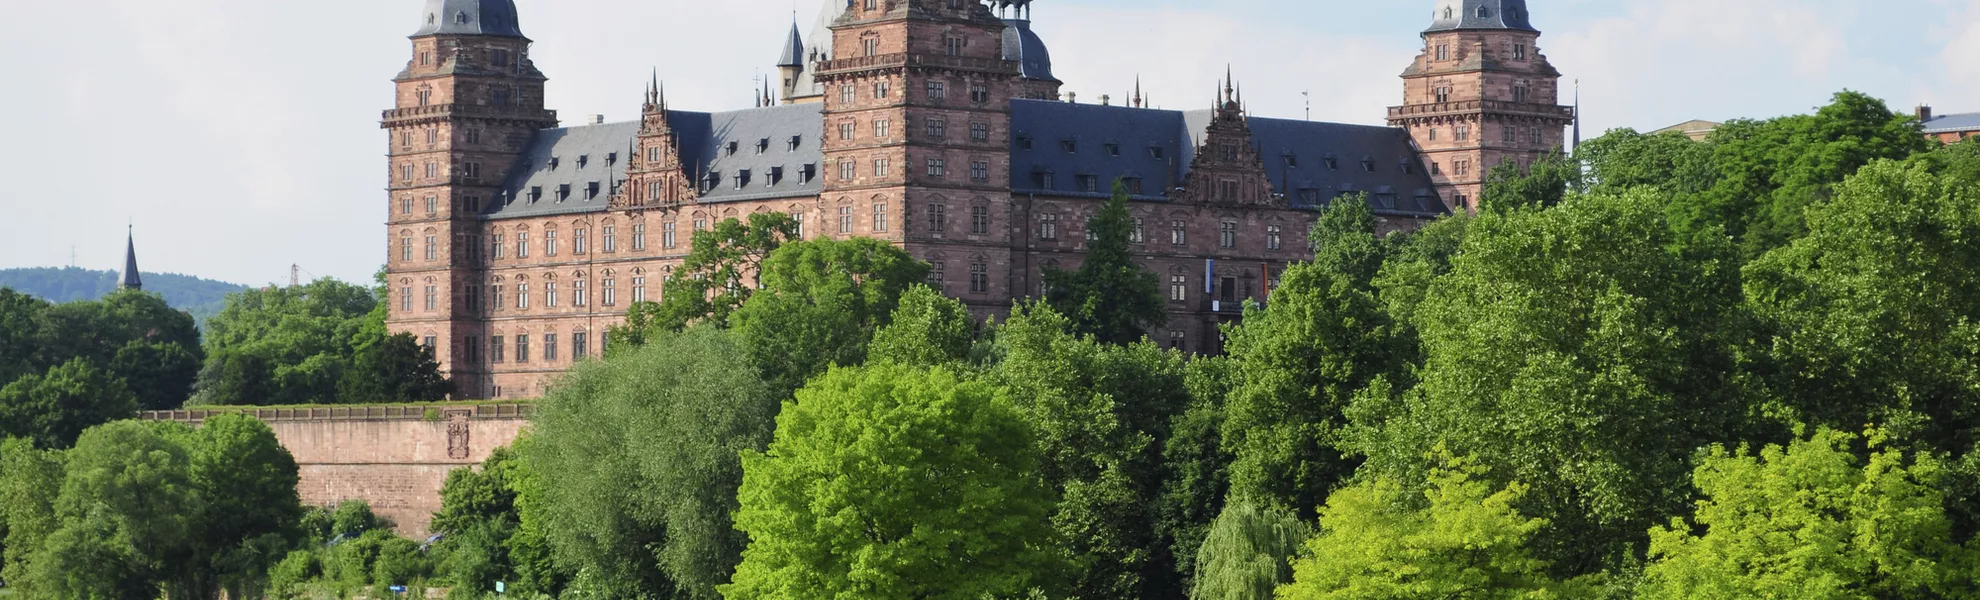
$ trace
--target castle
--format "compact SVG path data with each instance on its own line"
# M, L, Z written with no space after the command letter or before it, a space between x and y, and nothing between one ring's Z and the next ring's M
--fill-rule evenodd
M693 234L725 219L772 211L794 215L807 238L864 236L890 241L934 266L928 282L987 317L1041 292L1043 267L1077 268L1087 238L1083 225L1121 180L1131 193L1137 259L1158 276L1170 309L1169 325L1149 335L1160 344L1193 352L1219 352L1218 325L1239 318L1244 300L1268 301L1277 272L1310 255L1305 239L1316 208L1343 198L1366 198L1384 231L1407 230L1454 210L1472 210L1488 169L1503 164L1524 165L1561 146L1574 109L1558 104L1558 73L1540 52L1524 0L1437 0L1421 54L1404 69L1402 104L1388 110L1388 128L1250 116L1233 81L1223 81L1212 105L1188 112L1145 108L1139 94L1122 107L1062 101L1046 44L1032 29L1025 0L830 0L808 40L795 25L777 58L782 100L726 112L691 112L670 107L657 74L647 88L639 121L563 127L543 102L547 77L532 64L514 0L428 0L383 126L389 133L389 328L422 339L456 383L458 398L529 398L576 361L600 354L630 304L658 300L662 282L687 254Z

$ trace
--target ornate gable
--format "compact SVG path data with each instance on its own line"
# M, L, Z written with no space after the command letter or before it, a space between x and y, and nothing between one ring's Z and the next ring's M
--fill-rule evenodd
M1228 81L1218 95L1219 105L1198 146L1179 198L1181 202L1224 205L1285 206L1286 200L1274 196L1271 182L1253 138L1240 98Z
M679 143L668 120L668 111L663 90L657 80L648 89L640 130L635 139L626 184L618 189L610 201L610 209L631 212L672 209L695 200L698 194L694 179L688 172L680 156Z

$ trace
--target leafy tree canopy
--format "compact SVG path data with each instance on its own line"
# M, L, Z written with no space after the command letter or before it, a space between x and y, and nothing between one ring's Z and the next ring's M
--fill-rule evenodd
M867 238L844 240L820 239L784 244L759 265L761 286L732 317L734 327L743 337L757 367L783 395L802 386L805 380L833 365L858 365L865 360L867 347L878 329L889 321L904 291L926 280L930 267L888 242Z
M614 330L613 339L621 342L620 347L642 345L649 334L662 331L678 331L698 322L707 321L719 327L728 327L731 314L741 308L761 282L762 265L780 246L800 239L800 228L796 220L784 213L757 213L748 216L746 221L730 218L717 223L711 230L693 232L690 253L664 282L660 302L634 304L629 311L626 326Z
M1077 333L1093 336L1105 343L1130 344L1144 339L1149 331L1166 323L1168 313L1155 275L1140 266L1131 256L1131 240L1135 222L1127 205L1129 193L1124 181L1116 180L1112 196L1087 223L1088 239L1080 268L1072 272L1048 266L1044 273L1048 302L1055 310L1068 317Z

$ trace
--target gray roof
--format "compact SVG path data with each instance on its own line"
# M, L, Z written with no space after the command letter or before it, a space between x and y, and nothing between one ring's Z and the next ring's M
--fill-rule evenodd
M516 7L512 0L427 0L425 9L422 13L422 26L412 37L421 37L431 35L479 35L524 38L520 30Z
M119 289L131 289L135 290L142 289L141 277L135 255L134 233L127 238L127 251L126 260L120 277L119 284Z
M1215 115L1209 110L1184 112L1032 100L1013 100L1012 188L1015 193L1066 196L1105 196L1110 189L1103 183L1095 193L1081 192L1078 176L1094 176L1107 183L1117 178L1142 178L1144 194L1136 200L1167 201L1186 176L1199 140ZM1296 207L1314 207L1341 195L1365 192L1377 214L1432 215L1447 212L1405 131L1396 128L1257 118L1248 121L1265 167L1275 186ZM1053 173L1048 188L1039 173Z
M1980 113L1965 113L1963 114L1955 114L1939 115L1930 120L1923 123L1923 133L1948 133L1966 131L1980 131Z
M718 113L669 111L669 121L679 143L682 160L699 181L712 173L722 180L701 196L706 203L817 196L821 191L823 117L821 104L809 103ZM636 122L538 130L512 170L499 202L492 203L487 216L504 218L606 211L613 187L626 181L630 155L641 124ZM748 178L738 190L737 177L746 173ZM807 164L813 176L805 180Z
M1537 31L1530 22L1525 0L1437 0L1432 26L1424 33L1469 29L1501 29Z
M785 46L779 56L777 67L803 67L805 63L804 44L797 23L793 21Z
M1021 65L1023 78L1038 80L1058 81L1052 74L1052 64L1049 52L1042 39L1031 29L1029 20L1019 19L1003 19L1007 27L1003 35L1003 49L1004 59L1017 62Z
M850 7L849 3L836 0L827 0L807 38L788 40L787 45L794 43L802 49L802 57L796 64L802 68L796 82L796 92L792 97L805 97L822 96L826 91L816 80L815 63L831 59L833 37L831 28L835 21L847 12ZM780 61L787 60L789 52L779 57ZM804 43L804 39L812 40L808 45Z

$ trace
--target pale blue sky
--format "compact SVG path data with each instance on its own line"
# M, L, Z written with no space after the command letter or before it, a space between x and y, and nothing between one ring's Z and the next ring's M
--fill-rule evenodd
M384 259L384 139L376 122L391 100L389 79L403 66L422 0L267 1L263 0L100 0L83 9L73 2L12 2L0 13L0 113L12 117L0 155L0 181L8 182L0 225L0 267L69 265L112 269L119 263L124 222L136 223L143 267L253 284L284 280L293 262L309 273L364 282ZM1588 133L1615 127L1656 128L1694 118L1766 117L1809 110L1843 87L1871 93L1904 110L1926 101L1942 113L1980 110L1980 0L1889 0L1877 4L1838 0L1530 0L1543 51L1571 79L1580 78ZM1433 0L1037 0L1036 28L1053 49L1057 75L1087 103L1106 93L1121 101L1139 73L1155 104L1187 110L1208 104L1212 82L1232 64L1255 114L1299 118L1303 91L1312 91L1314 119L1376 124L1401 95L1398 75L1418 51ZM571 123L602 113L612 120L631 119L647 74L657 64L676 106L697 110L746 107L757 75L768 72L790 20L790 0L517 0L537 65L551 77L549 104ZM803 21L810 23L822 0L797 0Z

